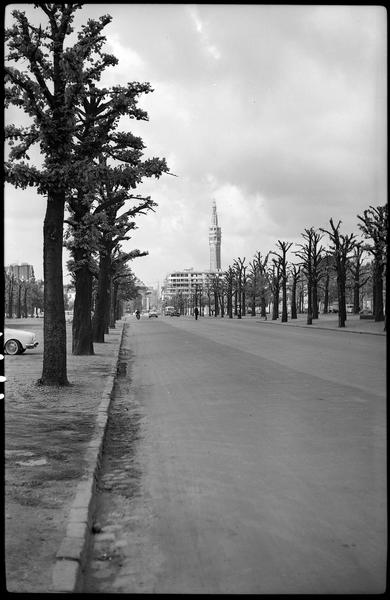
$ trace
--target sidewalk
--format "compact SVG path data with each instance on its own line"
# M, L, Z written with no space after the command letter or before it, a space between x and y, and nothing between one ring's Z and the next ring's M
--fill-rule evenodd
M79 569L91 530L91 515L95 472L101 450L111 392L113 388L124 324L120 320L105 338L105 343L94 344L95 356L71 356L71 325L67 325L67 370L70 387L42 387L35 384L42 372L43 340L43 319L15 319L7 322L7 326L35 331L40 346L21 355L5 357L5 477L5 590L12 593L42 593L71 592L77 588Z
M296 319L291 320L289 314L287 323L282 323L280 318L272 322L271 316L267 315L266 321L258 316L254 317L244 317L251 318L257 322L255 323L260 323L284 326L316 328L332 330L336 330L339 332L358 333L362 333L378 335L386 335L384 328L384 322L376 322L371 319L361 319L356 315L347 314L347 318L344 328L338 328L338 318L337 314L320 314L319 319L313 320L312 325L307 325L307 314L299 314Z

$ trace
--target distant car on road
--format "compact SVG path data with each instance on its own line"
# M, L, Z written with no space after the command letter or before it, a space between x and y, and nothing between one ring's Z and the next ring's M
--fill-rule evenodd
M360 311L359 315L360 319L373 319L374 317L373 312L369 309L364 309Z
M34 348L39 345L36 339L35 334L29 331L10 328L4 328L4 353L8 355L13 355L22 354L26 349L30 349Z
M158 315L156 311L151 310L149 313L149 318L158 318Z

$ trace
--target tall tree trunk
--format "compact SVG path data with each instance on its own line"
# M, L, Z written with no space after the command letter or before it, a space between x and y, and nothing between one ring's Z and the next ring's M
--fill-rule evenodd
M359 314L360 310L360 286L359 275L355 276L355 277L353 289L353 310L354 314Z
M287 282L285 277L283 277L282 286L282 309L281 322L286 322L288 321L287 312Z
M231 320L233 317L233 294L232 287L233 286L229 285L228 289L227 304L228 316Z
M17 311L16 315L18 319L20 319L22 315L22 283L20 280L18 283L17 303Z
M49 192L44 223L44 247L43 251L44 283L44 328L43 369L39 383L43 385L58 385L63 386L69 384L67 377L66 332L63 287L63 270L62 263L64 206L65 202L65 191Z
M373 306L374 322L384 321L383 293L383 287L382 268L375 263L374 265L373 280Z
M106 331L106 326L107 314L109 309L110 285L110 256L106 253L100 253L99 266L99 272L96 302L96 307L93 320L93 338L94 342L103 343L104 341L104 335Z
M220 311L221 318L224 318L225 312L224 296L223 292L221 292L219 297L219 301Z
M24 288L23 303L23 315L26 319L28 316L28 290L27 283Z
M112 291L111 286L112 288L111 277L111 257L110 260L109 273L108 294L106 302L105 323L105 327L104 332L105 334L109 334L109 330L111 319L111 305Z
M292 285L291 305L291 319L297 319L297 305L296 301L297 283L295 279L294 278Z
M345 274L341 271L337 271L337 279L338 301L338 327L342 328L345 327L346 315L346 309L345 286Z
M313 314L312 305L312 291L311 274L308 278L307 285L307 296L308 300L307 315L307 324L311 325L312 323Z
M303 284L301 284L299 288L298 297L298 313L301 314L303 313L304 305L304 293Z
M330 275L328 271L326 273L325 280L324 299L324 307L323 314L328 314L329 300L329 289Z
M318 311L318 290L317 281L315 280L313 281L312 290L312 307L313 319L318 319L319 316Z
M114 326L116 322L116 321L121 319L123 317L124 311L123 309L124 301L119 299L119 288L120 287L116 286L115 299L116 297L114 308ZM181 314L184 314L182 310Z
M92 321L91 317L92 303L92 275L87 265L83 265L76 269L74 274L75 282L75 299L73 312L72 335L72 355L94 355Z
M274 289L273 298L272 318L272 320L277 320L279 316L279 285Z
M261 290L260 303L260 307L261 311L260 313L262 318L265 318L266 316L266 304L265 291L263 286Z
M117 284L113 283L111 284L110 299L110 314L109 327L111 328L115 328L116 315L116 311L117 297L118 288Z

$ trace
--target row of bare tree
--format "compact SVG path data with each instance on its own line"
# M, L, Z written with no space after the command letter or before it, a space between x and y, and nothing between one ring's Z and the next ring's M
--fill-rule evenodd
M372 285L373 315L375 321L383 321L385 317L383 296L387 264L387 240L388 212L387 205L376 207L369 206L359 218L358 226L362 233L363 240L359 241L354 234L344 234L340 232L341 220L336 225L331 217L329 229L306 228L302 234L303 242L299 244L294 254L298 261L288 264L287 255L293 244L289 242L277 240L277 251L271 251L264 258L259 251L249 265L245 265L245 259L237 258L227 270L225 276L227 295L227 315L232 316L232 297L236 298L236 313L239 319L246 306L246 294L249 290L252 296L252 314L255 315L255 306L259 295L260 299L261 315L265 317L266 297L267 291L272 299L272 319L279 318L280 293L282 297L281 322L288 321L287 299L289 286L292 319L297 318L297 292L298 282L305 283L307 304L307 323L312 324L312 319L318 319L319 303L319 285L323 290L324 313L328 312L329 302L329 288L333 272L336 279L339 327L345 327L346 315L346 288L349 281L353 289L353 312L358 313L360 309L360 289L370 281ZM326 249L321 243L326 234L330 245ZM364 265L364 253L370 256L371 260Z
M358 226L362 233L362 240L357 240L355 234L342 234L340 230L341 222L334 224L333 219L329 221L330 229L306 228L302 234L302 240L293 252L294 262L288 260L288 254L293 246L292 242L277 240L277 249L264 256L258 251L248 265L245 258L236 258L223 274L215 274L204 287L195 288L193 305L202 305L204 295L210 315L242 318L248 311L255 317L257 307L260 307L260 315L265 318L268 304L272 304L272 320L288 321L288 299L290 306L291 319L296 319L298 311L303 312L306 299L307 324L312 324L313 319L318 319L320 294L324 313L328 312L331 301L337 300L339 327L345 327L347 290L352 297L353 313L359 314L361 306L361 290L371 286L369 294L373 302L373 316L376 321L384 321L384 304L383 297L387 260L387 206L369 207L358 219ZM179 308L184 309L184 298L177 298L173 300ZM321 244L326 235L330 244L326 248ZM281 315L279 315L280 295L281 299Z

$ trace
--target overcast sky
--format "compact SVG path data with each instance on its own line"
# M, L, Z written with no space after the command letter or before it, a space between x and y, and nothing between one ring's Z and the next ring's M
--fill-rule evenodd
M147 147L145 156L165 157L175 178L167 175L144 183L137 191L152 196L158 205L156 212L137 219L138 228L124 249L148 250L150 254L131 263L133 271L146 285L160 285L168 272L182 268L209 269L208 230L213 199L216 203L222 234L221 258L224 269L238 257L252 259L255 253L276 250L277 239L298 242L305 227L328 227L330 218L341 220L343 233L358 232L356 216L370 205L378 206L387 203L387 91L386 68L387 38L385 8L378 6L334 6L198 4L86 4L78 14L76 24L108 13L114 18L105 30L107 39L106 50L119 58L119 64L105 73L105 85L124 84L130 81L150 81L155 93L143 97L140 104L149 113L149 122L123 121L121 125L142 137ZM23 191L5 186L5 263L26 262L33 264L37 278L42 276L43 221L46 201L31 189ZM17 7L32 14L32 4ZM8 17L15 4L5 10Z

